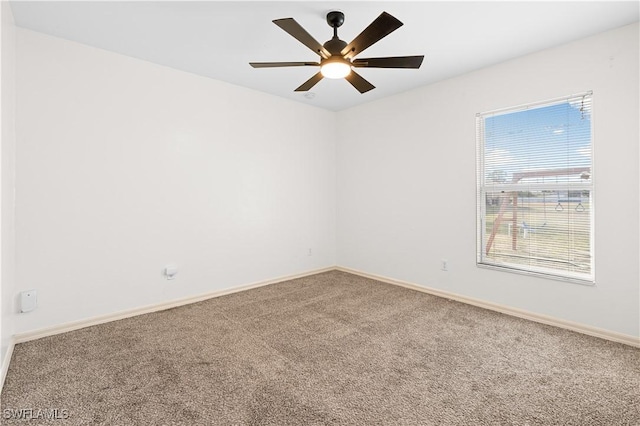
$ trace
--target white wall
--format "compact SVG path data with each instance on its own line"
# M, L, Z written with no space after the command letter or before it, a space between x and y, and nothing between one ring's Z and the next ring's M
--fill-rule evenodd
M638 23L497 65L406 93L341 112L338 118L338 135L348 135L338 142L338 244L338 265L388 277L634 336L640 336L638 159L639 133L639 68ZM595 208L596 285L592 287L478 268L475 264L476 237L475 216L475 113L562 96L593 89ZM439 271L441 259L448 259L450 272ZM356 130L358 138L348 137ZM422 66L429 68L428 58Z
M4 367L11 337L14 331L14 311L15 259L14 199L15 169L15 129L14 125L15 109L15 29L11 9L8 2L2 1L0 5L1 45L0 96L1 100L0 107L1 113L0 188L1 192L0 203L0 288L0 365ZM0 388L2 385L2 378L0 378Z
M39 291L39 310L14 317L18 333L336 264L630 335L640 335L639 206L635 196L620 206L620 198L640 192L638 133L638 25L636 24L335 114L234 86L24 30L17 30L16 287L9 294L32 287ZM589 287L477 268L475 264L475 113L585 91L594 90L597 286ZM182 268L176 282L162 280L159 270L170 261ZM338 122L338 144L317 130L319 122ZM442 258L449 259L450 273L438 270Z
M318 122L334 124L334 113L19 28L17 32L17 68L16 245L18 290L37 288L39 304L37 311L18 315L16 329L18 333L335 265L335 142L318 131ZM171 261L181 267L176 281L163 280L160 269Z

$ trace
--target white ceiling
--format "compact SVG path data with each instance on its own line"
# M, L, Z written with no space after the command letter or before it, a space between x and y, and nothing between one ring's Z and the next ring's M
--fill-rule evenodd
M335 111L415 88L524 55L638 21L639 17L639 1L613 2L559 2L543 1L521 2L471 2L449 1L413 2L327 1L320 2L220 1L171 2L165 1L101 2L11 1L12 10L18 26L257 90ZM311 100L293 90L318 70L311 67L252 69L248 62L295 61L314 61L318 59L310 50L272 23L273 19L292 17L321 43L331 38L332 30L325 22L326 12L339 9L345 13L345 23L339 30L340 38L349 42L384 10L405 23L402 27L362 53L358 57L396 56L425 54L425 59L420 70L392 69L358 69L359 73L377 87L362 95L344 80L323 80L311 90L316 95Z

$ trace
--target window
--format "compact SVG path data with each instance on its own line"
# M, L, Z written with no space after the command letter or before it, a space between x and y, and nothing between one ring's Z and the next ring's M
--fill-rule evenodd
M594 255L593 220L594 214L591 108L593 95L589 92L546 102L477 114L477 198L477 265L586 283L594 282Z

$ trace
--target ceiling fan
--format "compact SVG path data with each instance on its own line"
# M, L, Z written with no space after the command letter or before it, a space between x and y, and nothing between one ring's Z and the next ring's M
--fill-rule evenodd
M296 66L320 66L320 71L294 90L297 91L308 91L321 80L325 77L335 79L344 78L361 93L374 89L373 85L352 69L357 67L380 68L406 68L417 69L421 66L424 56L407 56L352 59L357 55L403 25L400 21L385 11L379 16L352 41L348 43L338 38L337 30L344 22L344 14L339 11L332 11L327 14L326 21L333 29L333 38L322 45L317 41L300 25L293 18L275 19L274 23L299 41L320 56L320 62L251 62L250 65L255 68L285 67Z

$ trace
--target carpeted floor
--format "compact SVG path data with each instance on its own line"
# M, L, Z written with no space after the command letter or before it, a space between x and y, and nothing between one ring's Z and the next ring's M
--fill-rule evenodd
M247 291L165 311L131 318L17 345L2 394L3 424L204 425L227 424L274 425L326 424L515 425L640 425L640 350L634 348L527 321L345 273L334 271ZM32 409L31 415L68 417L48 422L6 419L13 410Z

